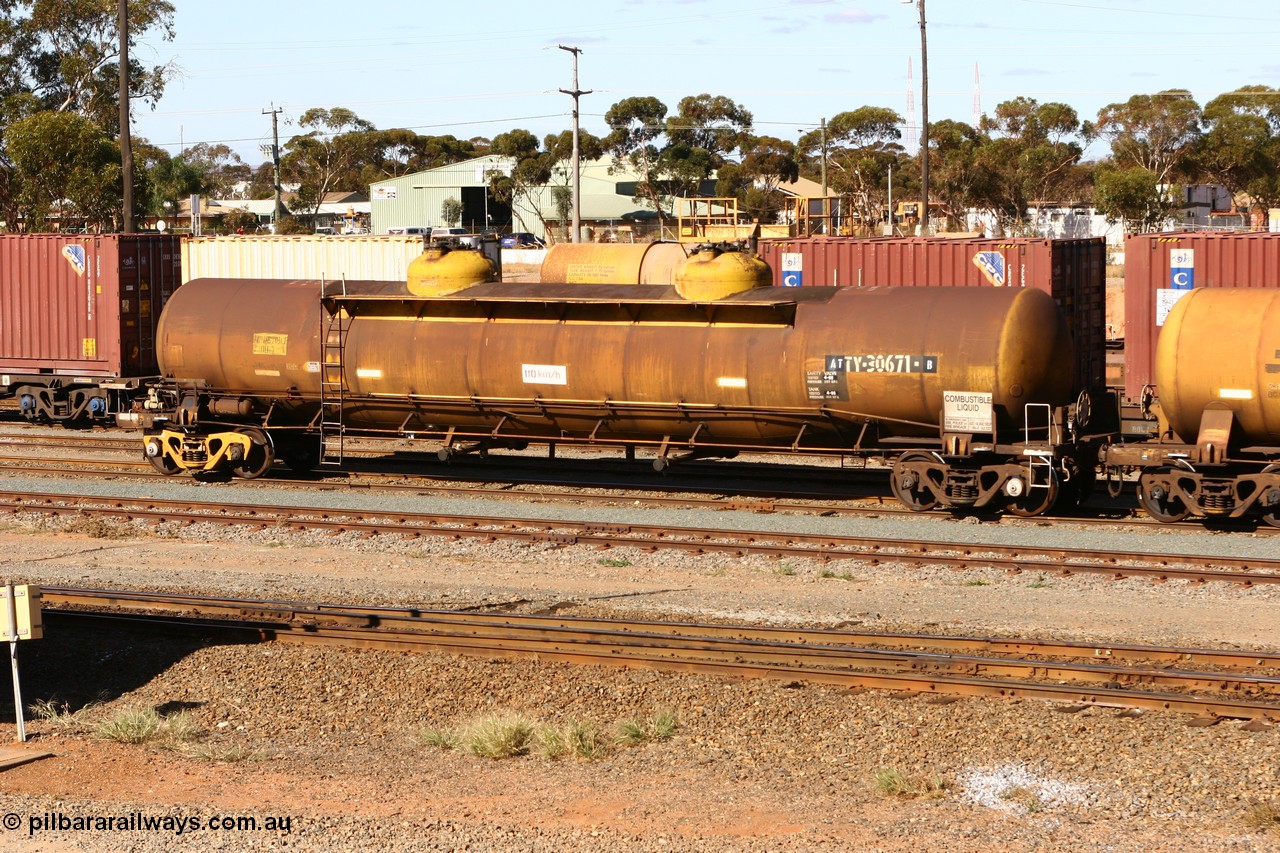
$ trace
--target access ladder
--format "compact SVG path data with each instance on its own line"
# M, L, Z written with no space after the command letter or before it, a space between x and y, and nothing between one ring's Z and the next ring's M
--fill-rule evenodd
M339 303L331 311L325 302L325 292L322 284L320 312L321 329L319 430L320 434L320 465L325 466L340 466L344 459L345 424L344 417L346 392L345 359L346 340L352 318L345 306ZM345 280L342 284L342 295L345 296Z

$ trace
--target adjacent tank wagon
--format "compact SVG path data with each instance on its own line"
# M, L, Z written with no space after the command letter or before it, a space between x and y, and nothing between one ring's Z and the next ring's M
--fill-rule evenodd
M1123 470L1139 470L1138 499L1150 516L1169 523L1191 516L1211 518L1259 518L1272 526L1280 526L1280 291L1269 289L1198 288L1186 292L1168 313L1155 350L1155 378L1160 400L1152 406L1160 427L1156 441L1107 447L1102 458L1115 483Z

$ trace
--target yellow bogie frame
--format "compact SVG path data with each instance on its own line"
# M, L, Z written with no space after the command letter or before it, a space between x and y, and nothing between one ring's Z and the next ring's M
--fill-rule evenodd
M243 467L254 451L253 437L240 432L232 431L214 433L204 436L191 436L180 431L167 429L144 439L144 455L153 466L162 473L173 474L182 471L194 472L203 471L232 470Z

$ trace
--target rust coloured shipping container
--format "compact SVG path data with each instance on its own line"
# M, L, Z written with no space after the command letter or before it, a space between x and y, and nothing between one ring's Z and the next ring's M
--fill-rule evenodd
M158 369L155 346L158 319L165 302L180 282L180 242L177 236L156 234L114 235L25 234L0 237L0 392L23 397L34 406L47 407L46 417L58 421L67 413L60 403L55 405L56 391L37 393L34 389L59 389L101 381L157 375Z
M1095 392L1105 389L1106 363L1105 289L1106 247L1102 238L1061 240L1034 238L993 239L812 237L760 241L758 251L774 272L776 286L946 286L1035 288L1049 293L1062 310L1076 345L1075 387Z
M1156 344L1166 317L1180 296L1198 288L1280 288L1280 235L1263 232L1173 232L1127 236L1125 246L1125 396L1134 403L1159 390L1153 388Z

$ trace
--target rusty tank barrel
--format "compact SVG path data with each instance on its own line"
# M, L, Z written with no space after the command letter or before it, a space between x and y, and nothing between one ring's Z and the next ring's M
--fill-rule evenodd
M684 435L703 422L717 441L790 442L800 421L810 430L836 432L848 425L882 420L893 435L937 435L943 412L957 394L986 394L1002 428L1018 429L1027 403L1062 404L1070 400L1071 346L1063 315L1048 295L1036 290L943 288L758 288L713 302L687 302L672 287L501 283L478 285L448 297L376 295L330 300L330 307L351 314L341 362L351 405L344 417L352 428L400 429L409 407L420 413L423 427L495 427L501 419L505 433L521 430L523 421L511 412L529 410L530 431L607 429L610 439ZM334 357L331 348L321 351L320 283L205 279L184 284L167 304L158 331L162 371L173 378L202 378L212 386L271 400L278 410L295 406L297 419L309 418L319 403L322 359Z
M582 243L562 243L551 246L541 267L540 279L544 282L588 284L673 284L677 270L688 254L682 244L673 242L655 242L638 244Z
M1196 442L1203 412L1209 408L1226 408L1234 413L1233 439L1247 443L1280 443L1280 290L1264 289L1195 288L1180 298L1168 315L1158 339L1155 358L1155 378L1161 407L1173 430L1185 441Z

